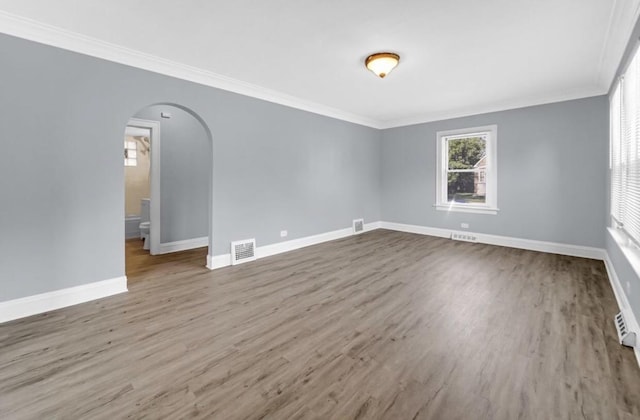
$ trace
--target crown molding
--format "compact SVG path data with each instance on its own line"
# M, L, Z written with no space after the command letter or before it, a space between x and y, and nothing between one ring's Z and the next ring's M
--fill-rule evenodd
M601 50L597 75L597 82L608 92L618 71L629 41L639 17L640 17L640 0L614 0L609 18L607 33Z
M553 95L507 101L501 103L448 111L422 114L411 117L385 121L366 117L330 107L208 71L114 44L0 10L0 32L12 36L129 66L223 90L301 110L373 128L384 129L444 120L564 101L606 94L608 90L633 27L624 17L633 10L634 24L640 12L640 0L616 0L610 17L609 34L606 40L601 58L597 87ZM620 47L613 51L609 51L615 46Z
M555 103L597 96L603 95L607 94L607 89L600 87L593 87L593 88L577 90L563 93L556 95L549 95L537 97L531 97L523 99L506 101L498 104L491 104L472 107L462 110L455 110L418 115L413 117L385 121L380 124L380 129L387 129L452 119L472 116L495 112L505 111Z
M257 85L245 82L198 68L114 44L0 10L0 32L9 35L47 45L129 66L220 89L305 111L349 122L374 128L379 128L380 122L376 120L351 113L279 92Z

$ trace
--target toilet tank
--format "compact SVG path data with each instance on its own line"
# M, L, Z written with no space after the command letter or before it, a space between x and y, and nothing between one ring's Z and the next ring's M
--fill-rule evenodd
M143 198L141 199L140 210L141 208L140 215L140 221L141 223L150 221L150 199L148 198Z

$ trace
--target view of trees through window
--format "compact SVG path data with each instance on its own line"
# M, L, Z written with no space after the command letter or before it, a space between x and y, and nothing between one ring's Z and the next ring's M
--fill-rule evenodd
M484 204L486 201L486 169L487 165L486 146L486 137L482 136L471 136L473 137L455 138L450 138L446 139L448 155L447 180L447 193L449 202L453 201L460 203L480 203Z

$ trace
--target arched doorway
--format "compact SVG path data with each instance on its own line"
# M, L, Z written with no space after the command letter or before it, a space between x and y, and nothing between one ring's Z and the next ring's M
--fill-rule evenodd
M125 247L125 262L132 245L140 255L144 255L143 251L151 255L158 255L212 246L212 195L213 175L212 136L209 127L197 113L184 106L171 103L159 103L147 106L132 115L125 129L124 143L125 197L125 235L128 240ZM201 263L205 265L204 257Z

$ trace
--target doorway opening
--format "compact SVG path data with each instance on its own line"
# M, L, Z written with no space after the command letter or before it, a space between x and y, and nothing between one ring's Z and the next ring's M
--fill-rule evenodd
M196 266L206 265L211 238L212 162L212 140L209 128L197 114L187 108L173 104L155 104L143 108L131 117L125 129L124 145L125 195L125 269L129 282L145 278L168 263Z

